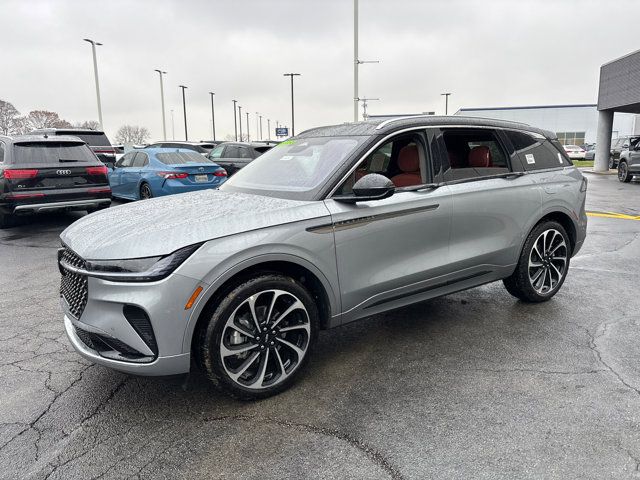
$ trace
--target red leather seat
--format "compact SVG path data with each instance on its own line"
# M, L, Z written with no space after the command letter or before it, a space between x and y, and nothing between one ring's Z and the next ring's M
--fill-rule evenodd
M490 148L486 146L476 146L469 151L468 161L469 167L476 168L487 168L492 166L492 160Z
M396 187L404 187L408 186L419 185L423 183L420 173L420 163L418 149L415 143L402 148L399 153L397 162L398 166L402 173L390 178Z

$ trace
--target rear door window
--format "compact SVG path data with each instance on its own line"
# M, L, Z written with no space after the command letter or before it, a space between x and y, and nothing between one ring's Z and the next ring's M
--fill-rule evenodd
M62 164L85 163L96 163L97 160L88 146L83 143L59 142L30 142L14 144L14 163L19 164Z
M451 181L477 177L481 177L510 172L511 170L507 155L495 131L488 129L468 129L444 129L440 137L441 150L445 152L446 158L444 162L445 168L443 176L443 181Z
M527 132L517 131L504 131L519 156L522 164L525 170L530 171L562 167L572 165L567 158L563 148L559 143L555 146L548 140L541 135L535 135Z

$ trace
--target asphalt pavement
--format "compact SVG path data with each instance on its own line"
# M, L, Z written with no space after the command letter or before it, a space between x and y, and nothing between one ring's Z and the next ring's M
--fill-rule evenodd
M276 397L253 403L236 402L215 391L200 374L161 378L127 376L87 362L74 352L65 337L58 297L59 277L55 259L59 233L81 213L29 217L18 226L0 232L0 478L16 479L163 478L352 478L597 479L640 478L640 297L640 220L640 183L620 184L615 177L590 174L587 210L599 213L622 213L626 216L590 216L586 244L572 263L565 285L551 302L535 305L518 302L496 283L377 316L323 333L309 369L292 389Z

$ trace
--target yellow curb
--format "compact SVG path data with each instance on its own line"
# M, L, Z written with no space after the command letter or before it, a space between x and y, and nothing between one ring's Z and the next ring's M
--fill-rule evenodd
M632 220L640 220L640 216L635 216L626 214L611 212L586 212L588 216L594 217L609 218L621 219Z

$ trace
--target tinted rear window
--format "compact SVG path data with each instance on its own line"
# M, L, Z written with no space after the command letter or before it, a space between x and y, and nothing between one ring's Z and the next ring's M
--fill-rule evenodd
M192 163L214 163L206 157L194 152L170 152L168 153L158 153L156 156L157 159L164 164L169 165L183 164Z
M106 135L102 132L92 132L80 131L76 132L70 131L58 131L55 135L65 135L74 136L79 138L85 142L90 146L111 146L111 145Z
M18 164L70 164L79 162L90 163L97 163L98 161L93 153L85 144L65 142L31 142L27 143L14 144L13 154L13 163Z
M506 131L506 133L521 159L523 166L527 171L561 167L571 165L566 158L564 153L564 149L559 150L550 143L549 140L535 137L527 133L518 131Z

